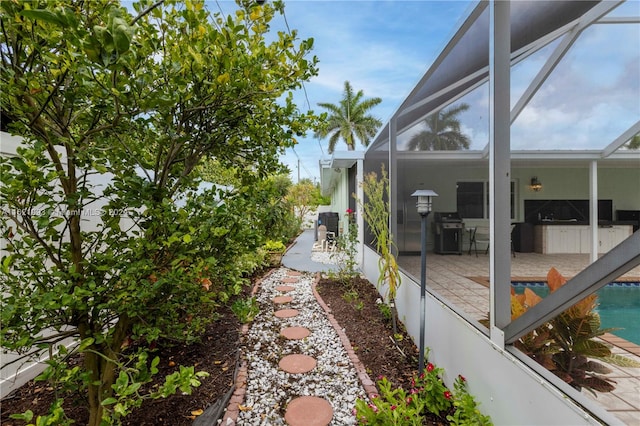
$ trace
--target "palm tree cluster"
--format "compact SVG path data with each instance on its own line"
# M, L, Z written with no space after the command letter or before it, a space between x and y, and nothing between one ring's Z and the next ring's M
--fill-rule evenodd
M319 106L326 109L329 113L326 120L320 128L315 131L315 138L325 138L329 135L329 145L328 150L330 154L334 152L337 142L342 139L347 145L348 150L354 150L357 138L366 148L382 123L379 119L369 114L368 111L382 102L382 99L378 97L367 99L363 99L364 95L362 89L355 93L349 81L345 81L343 98L339 104L323 103L318 103Z
M456 150L469 149L470 143L470 138L461 131L461 123L457 116L461 113L469 109L469 105L464 103L441 110L427 117L424 121L427 128L412 136L408 143L408 150L413 151L425 151Z

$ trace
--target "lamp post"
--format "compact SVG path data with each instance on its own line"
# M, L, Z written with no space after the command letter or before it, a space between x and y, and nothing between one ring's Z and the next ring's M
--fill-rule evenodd
M426 282L426 268L427 218L432 209L432 198L439 195L432 190L416 190L411 196L417 197L417 202L416 204L417 210L421 217L421 268L420 291L420 324L419 347L419 373L423 373L424 367L425 337L425 322L426 308L425 304Z

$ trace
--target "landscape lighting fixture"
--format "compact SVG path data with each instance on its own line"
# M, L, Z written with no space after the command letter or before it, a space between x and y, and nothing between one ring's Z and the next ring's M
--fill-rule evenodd
M424 367L425 343L425 324L426 308L425 304L426 282L426 256L427 228L426 224L428 215L432 209L432 198L439 195L432 190L416 190L411 196L417 197L416 207L418 212L421 216L421 267L420 290L420 323L419 346L419 373L423 373Z

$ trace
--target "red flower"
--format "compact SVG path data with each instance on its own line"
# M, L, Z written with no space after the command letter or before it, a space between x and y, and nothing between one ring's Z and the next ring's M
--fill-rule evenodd
M398 408L397 407L396 405L391 405L390 410L392 410L392 411Z
M466 382L466 378L464 376L460 375L458 376L461 382Z
M350 215L350 214L354 213L354 210L353 210L349 208L346 210L346 213Z
M406 404L411 404L413 400L412 397L407 397L406 402L408 403Z
M448 400L450 400L452 396L451 392L449 391L445 391L444 393L444 397Z
M432 363L428 363L427 367L427 371L430 372L434 370L434 365Z

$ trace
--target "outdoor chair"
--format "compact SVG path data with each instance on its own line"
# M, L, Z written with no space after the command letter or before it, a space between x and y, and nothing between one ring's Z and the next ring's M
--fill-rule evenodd
M326 250L331 252L336 251L337 247L337 240L335 236L335 232L327 231L326 236Z
M490 245L490 234L489 227L477 226L471 233L470 243L469 250L469 255L473 247L477 258L478 254L478 243L486 244L485 253L487 255ZM512 234L515 227L513 223L511 226L510 242L511 246L511 252L514 258L515 254L513 239Z

